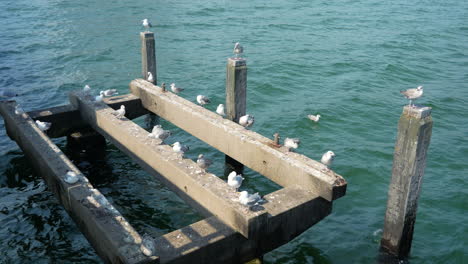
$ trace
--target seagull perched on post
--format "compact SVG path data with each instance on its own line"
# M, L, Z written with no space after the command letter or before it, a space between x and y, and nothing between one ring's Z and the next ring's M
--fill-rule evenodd
M239 118L239 124L246 128L247 128L253 125L254 121L254 116L248 114L246 115L245 115Z
M100 93L100 95L99 95L94 98L95 102L101 102L102 101L104 96L104 92L102 90Z
M172 143L173 151L182 155L183 157L183 154L189 150L189 147L185 145L183 145L179 142L175 142L173 145Z
M225 113L225 108L224 104L219 104L216 110L216 113L222 116L223 116L227 115Z
M161 125L158 125L154 126L151 133L147 135L149 136L147 137L153 138L157 138L163 141L168 138L168 137L172 135L172 132L168 130L164 130Z
M331 170L328 168L331 166L334 159L336 155L335 154L333 151L326 151L328 152L324 153L321 159L321 163L325 165L326 165L327 169L326 171L327 171Z
M202 95L198 95L196 99L198 103L202 106L207 104L211 102L206 96Z
M320 114L315 115L309 114L307 117L312 121L317 122L315 123L319 122L319 120L321 116Z
M102 91L104 96L109 97L115 95L119 94L118 93L116 89L107 89L109 90Z
M119 119L125 117L125 112L126 114L125 107L126 106L122 105L121 104L120 109L117 110L112 113Z
M246 191L242 191L240 194L239 198L239 202L244 205L253 205L262 202L263 200L259 194L258 193L252 194L250 194Z
M85 85L83 89L83 92L86 94L90 94L88 93L92 90L91 89L89 85Z
M289 148L290 150L292 149L296 149L298 148L300 143L300 139L296 138L285 138L284 142L284 146Z
M142 20L142 26L145 27L147 32L150 30L148 29L152 27L152 25L148 19L146 18Z
M234 47L233 52L235 54L235 58L240 58L242 54L244 49L243 48L240 44L241 43L237 42Z
M21 115L25 112L24 111L19 105L16 105L15 108L15 114L17 115Z
M177 93L175 94L182 92L180 91L184 91L184 89L179 87L177 87L176 88L175 83L171 83L170 87L172 91L172 92ZM198 102L198 99L197 100Z
M211 166L213 162L209 159L205 158L203 154L199 154L197 161L197 165L206 172L206 169L210 166Z
M45 131L47 130L51 127L51 123L47 122L41 122L40 120L36 120L36 123L38 127L41 131Z
M66 175L65 176L64 181L69 184L73 184L77 182L79 179L78 175L75 172L71 171L67 171Z
M244 179L242 176L242 174L237 174L236 171L232 171L228 176L227 184L230 186L235 188L237 192L238 189L241 185Z
M409 102L409 106L411 107L415 105L412 105L412 101L417 99L421 97L423 94L423 86L419 86L416 88L409 89L405 91L400 91L400 93L404 95L406 98L410 100Z
M148 75L147 80L148 81L152 83L154 82L154 78L151 72L148 72L147 75Z

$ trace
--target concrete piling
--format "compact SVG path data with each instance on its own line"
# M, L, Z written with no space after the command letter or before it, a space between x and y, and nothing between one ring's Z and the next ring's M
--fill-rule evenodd
M246 60L242 58L228 58L226 70L226 118L235 122L238 123L240 117L246 114L247 77L247 69ZM234 159L226 154L225 159L225 169L224 174L227 175L234 170L238 173L243 173L243 164Z
M413 107L405 106L399 121L397 139L395 147L392 176L388 196L383 235L381 241L381 248L385 252L400 258L404 258L408 256L411 248L418 201L426 162L426 156L429 145L432 132L432 120L430 107L416 106Z

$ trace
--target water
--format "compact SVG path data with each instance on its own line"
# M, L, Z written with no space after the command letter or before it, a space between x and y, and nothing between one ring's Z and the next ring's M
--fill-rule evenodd
M129 81L140 76L139 21L147 16L155 25L159 81L187 88L181 95L194 101L197 94L209 95L214 103L207 108L213 110L224 99L225 64L235 42L239 41L244 45L248 64L248 111L257 117L253 130L269 137L277 131L283 136L300 137L303 143L297 151L317 160L329 148L338 154L334 169L348 180L347 195L336 201L331 215L291 242L265 255L265 263L375 263L383 222L398 118L406 101L399 95L398 90L424 85L425 93L420 102L433 107L434 128L421 194L410 263L468 263L467 193L468 175L467 83L468 1L378 1L372 0L350 1L246 1L88 1L2 0L0 4L0 87L17 89L21 95L18 100L26 110L38 109L67 103L67 92L88 84L96 90L115 88L122 93L127 92ZM100 259L34 171L16 144L8 139L1 119L0 124L0 250L0 263L75 263L99 263ZM106 155L97 157L67 152L63 138L56 141L79 167L141 233L160 235L203 218L112 146L107 147ZM222 175L222 155L205 144L170 126L177 134L172 138L191 146L190 159L202 152L216 161L213 172ZM249 170L245 187L266 194L278 187ZM318 125L305 119L308 113L320 113L323 118Z

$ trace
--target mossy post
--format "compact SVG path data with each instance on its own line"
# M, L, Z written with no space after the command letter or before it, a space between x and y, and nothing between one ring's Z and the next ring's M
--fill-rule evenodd
M398 132L394 155L392 177L389 189L388 196L383 235L381 241L381 248L385 252L400 258L406 258L409 254L411 247L419 195L421 188L422 180L426 163L426 155L430 142L432 131L431 107L415 106L405 106L398 125Z
M154 32L144 31L146 32L140 32L141 46L142 68L142 77L146 80L148 80L148 72L152 73L153 79L152 84L157 84L156 58L155 43ZM152 113L149 113L145 119L145 123L147 127L152 128L154 125L159 123L159 117Z
M247 77L247 69L246 60L242 58L228 58L226 72L226 118L235 122L238 123L240 117L246 114ZM238 173L243 173L243 165L227 155L225 157L225 175L227 175L234 170Z

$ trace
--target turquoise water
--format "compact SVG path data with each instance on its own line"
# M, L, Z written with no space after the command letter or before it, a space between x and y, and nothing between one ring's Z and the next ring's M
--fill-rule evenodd
M425 93L420 103L433 107L434 128L419 205L410 263L468 263L467 188L468 178L468 86L468 1L344 1L149 1L88 1L2 0L0 6L0 88L17 89L21 95L17 100L28 111L67 103L67 92L88 84L97 90L115 88L125 94L131 80L140 76L139 32L141 19L148 17L155 25L159 82L175 83L187 89L181 96L193 101L198 93L207 95L215 102L207 108L212 110L224 100L225 64L235 42L240 41L244 46L248 64L248 112L254 114L256 121L253 130L269 137L274 133L302 138L302 145L297 151L317 160L329 148L338 155L333 168L349 182L346 196L336 201L331 215L291 242L265 255L265 263L375 263L383 222L398 118L406 101L398 91L424 84ZM3 120L0 121L0 263L99 263L100 259L34 171L16 144L5 135ZM94 157L84 153L69 153L62 138L56 141L79 167L116 206L139 232L158 236L203 218L148 175L112 145L103 156ZM171 141L181 141L191 146L190 159L203 152L216 162L211 172L221 176L223 155L165 122L176 133ZM266 194L278 187L251 171L247 171L246 188ZM308 113L321 113L322 121L315 125L305 118Z

